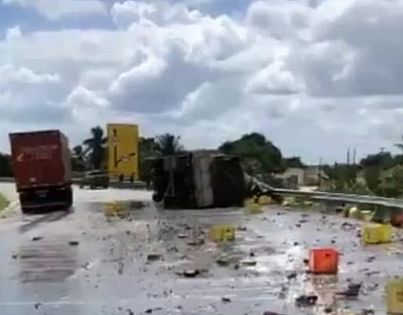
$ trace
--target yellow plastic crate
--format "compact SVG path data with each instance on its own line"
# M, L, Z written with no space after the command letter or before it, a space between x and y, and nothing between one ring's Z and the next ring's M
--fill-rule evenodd
M258 214L263 212L261 206L259 204L255 203L250 203L246 205L246 210L248 214Z
M400 315L403 314L403 278L398 279L390 280L386 286L386 299L387 313L390 314Z
M362 210L361 212L361 216L364 221L370 222L373 216L373 212L368 210Z
M359 220L362 219L362 215L360 209L357 208L357 207L353 207L349 209L349 216L350 218L359 219Z
M258 204L262 206L269 205L273 204L274 203L272 198L268 196L263 196L265 195L261 196L260 196L258 200Z
M392 241L392 229L391 225L385 224L365 224L363 228L362 237L364 244L373 244L388 243Z
M123 212L123 208L121 204L118 202L111 202L106 204L105 203L104 214L109 217L115 216L119 215L118 214Z
M221 242L234 241L235 239L235 228L233 225L225 224L216 224L211 227L209 233L209 239L216 242Z

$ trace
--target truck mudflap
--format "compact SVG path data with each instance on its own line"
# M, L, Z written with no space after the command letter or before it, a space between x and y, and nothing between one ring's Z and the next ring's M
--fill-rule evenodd
M60 210L69 210L72 204L72 190L70 186L65 187L55 187L39 188L22 191L19 194L21 207L23 213L33 213L46 212Z

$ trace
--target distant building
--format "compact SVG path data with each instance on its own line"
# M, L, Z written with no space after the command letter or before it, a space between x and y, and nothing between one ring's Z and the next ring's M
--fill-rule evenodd
M275 176L282 180L285 186L292 188L295 188L305 186L316 186L320 185L320 189L327 189L330 185L330 180L326 173L317 166L310 166L303 168L289 168L283 173Z
M303 186L304 184L304 179L305 173L303 168L288 168L284 173L276 175L276 177L282 180L286 186L295 187Z
M319 167L321 166L309 166L304 169L305 170L304 175L304 186L316 186L320 183L321 185L329 181L329 176Z

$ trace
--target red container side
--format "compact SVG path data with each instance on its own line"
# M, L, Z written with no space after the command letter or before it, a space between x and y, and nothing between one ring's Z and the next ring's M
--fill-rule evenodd
M59 130L48 130L46 131L41 131L18 133L12 133L9 135L11 147L11 151L17 191L38 187L61 186L71 184L71 165L70 152L67 139Z

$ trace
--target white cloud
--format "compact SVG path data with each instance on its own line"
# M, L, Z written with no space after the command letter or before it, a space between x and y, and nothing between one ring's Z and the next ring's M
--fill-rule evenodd
M87 15L100 14L105 15L107 11L106 5L102 1L98 0L3 0L3 3L7 5L18 5L24 7L32 7L40 14L51 20L57 20L65 17L79 15Z
M310 1L267 0L250 1L247 10L238 14L209 15L205 10L192 8L181 2L137 1L118 1L111 5L110 17L118 29L79 30L79 24L73 29L31 31L24 25L24 34L17 26L4 31L6 38L0 42L0 117L2 124L11 119L21 124L27 122L29 114L37 114L29 119L32 126L62 126L77 142L90 126L110 121L139 122L143 133L149 135L168 131L181 134L189 148L214 147L223 141L253 131L263 132L288 154L302 154L306 159L316 162L321 155L329 161L344 158L346 147L356 146L361 153L394 143L403 129L399 121L403 115L402 59L403 45L395 36L403 27L403 0L386 1L372 0L353 1L345 0L325 0L309 5ZM50 19L58 19L66 16L104 12L96 2L67 0L56 10L50 10L53 4L47 1L4 0L22 6L33 6L37 11Z
M202 17L199 11L189 9L182 3L171 3L160 1L152 2L136 1L131 0L120 3L118 2L114 4L111 10L111 14L115 23L121 27L128 27L133 23L137 23L146 21L150 21L158 25L177 24L185 24L198 22Z
M259 71L251 77L245 89L249 92L259 94L291 94L301 92L303 89L302 83L298 82L294 75L288 70L284 69L284 65L280 62L274 62L265 68Z
M0 65L0 87L2 83L3 84L17 83L24 84L36 84L51 83L55 83L60 82L60 77L56 74L39 74L35 73L30 69L23 67L16 68L15 66L8 64L5 65Z
M8 29L7 28L6 35L6 39L9 40L17 39L22 37L22 33L21 29L19 25L15 25L17 26L12 27Z

